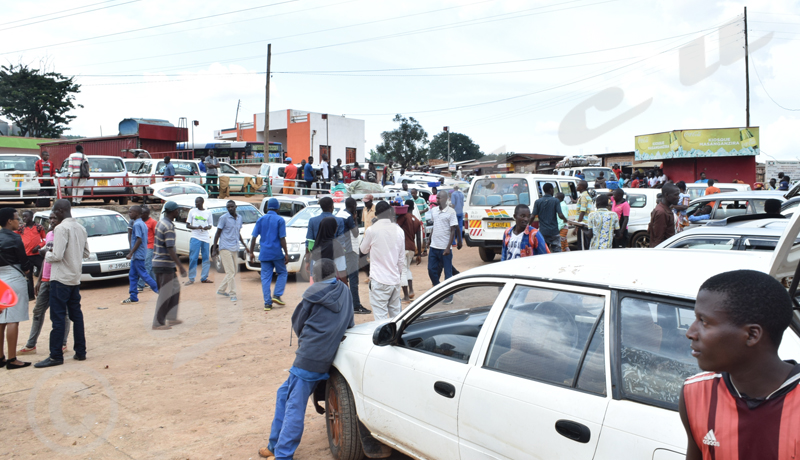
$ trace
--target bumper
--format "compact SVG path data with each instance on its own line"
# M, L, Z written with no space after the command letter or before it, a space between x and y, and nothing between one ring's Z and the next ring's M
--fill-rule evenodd
M97 262L84 262L82 268L81 281L93 281L120 278L125 278L129 277L130 263L127 259L116 259L116 260Z
M471 238L468 233L464 233L464 240L468 247L481 247L493 249L502 249L502 240L493 240L475 239Z
M289 262L286 266L289 273L296 273L300 271L302 258L301 259L301 254L289 254ZM256 259L252 264L249 260L245 261L246 269L256 271L261 271L261 265L258 259L258 253L256 253Z

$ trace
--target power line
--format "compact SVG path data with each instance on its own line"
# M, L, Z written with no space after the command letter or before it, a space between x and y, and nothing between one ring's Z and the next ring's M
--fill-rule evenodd
M142 0L131 0L126 2L102 7L84 11L56 17L52 18L44 19L38 21L17 25L3 29L0 29L0 32L17 28L45 22L52 21L78 15L80 15L100 10L103 10L141 1Z
M196 18L168 23L152 26L107 34L79 39L53 44L40 46L19 50L1 53L0 55L4 55L23 52L74 43L87 41L107 37L147 30L195 21L212 18L270 7L299 1L301 0L286 0L278 2L234 11L227 12Z
M779 107L785 110L790 111L800 111L800 109L794 109L785 107L777 102L769 93L766 89L761 79L756 66L755 60L753 60L753 68L756 74L760 84L765 93L772 102Z
M82 6L45 14L16 20L3 23L0 23L0 26L20 22L22 22L43 17L50 16L62 13L76 10L89 7L98 5L112 2L117 0L107 0L100 2Z

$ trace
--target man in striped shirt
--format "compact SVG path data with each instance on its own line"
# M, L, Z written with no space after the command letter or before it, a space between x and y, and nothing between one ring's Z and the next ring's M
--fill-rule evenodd
M82 145L76 145L76 152L72 153L68 158L68 163L67 167L69 176L71 180L65 182L72 187L66 189L65 194L72 203L79 204L81 201L84 194L84 186L89 178L81 177L81 167L84 161L87 161Z
M187 277L188 273L179 260L175 248L175 228L173 222L179 212L177 203L170 201L164 204L164 216L158 224L156 228L153 260L152 265L155 274L158 291L157 305L153 323L153 330L160 330L171 329L171 326L183 323L177 317L180 292L180 283L176 275L176 266L180 271L182 277ZM169 324L165 323L169 319Z
M781 361L778 351L784 333L792 321L793 303L782 284L767 274L751 270L738 270L719 274L709 279L700 287L695 306L695 320L685 335L691 340L691 350L700 368L708 372L686 379L679 404L680 415L688 436L687 460L749 460L787 460L796 458L800 444L800 366L794 361Z

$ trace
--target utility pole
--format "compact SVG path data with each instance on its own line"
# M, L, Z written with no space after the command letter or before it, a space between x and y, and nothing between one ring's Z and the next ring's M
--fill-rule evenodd
M746 127L749 128L750 126L750 98L749 75L749 60L748 37L747 7L745 5L744 10L744 37L745 43L744 47L745 51L745 65L746 87Z
M444 126L443 129L447 134L447 138L448 142L446 158L446 163L449 164L450 162L450 137L449 126Z
M237 105L235 120L235 124L234 124L236 131L236 141L239 141L240 133L239 127L238 124L238 113L240 108L241 102L239 98Z
M270 83L271 61L271 44L268 44L267 55L266 85L265 111L264 132L264 149L265 161L269 161L269 135L270 103Z

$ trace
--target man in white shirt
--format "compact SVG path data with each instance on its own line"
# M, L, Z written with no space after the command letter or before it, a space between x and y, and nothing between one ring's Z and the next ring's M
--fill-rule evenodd
M437 195L438 206L431 209L433 224L428 262L428 270L431 281L434 287L440 283L440 277L443 269L445 274L445 280L453 276L451 242L456 238L458 250L462 249L462 238L461 233L458 229L458 220L454 209L447 206L449 197L447 191L440 191ZM453 299L448 299L451 303Z
M202 254L202 260L201 283L214 283L208 279L210 267L210 262L209 249L211 241L208 230L212 229L212 211L204 209L204 199L198 196L195 201L196 207L189 211L186 222L186 228L191 230L189 279L185 284L186 286L193 284L196 276L198 257Z
M89 177L81 177L81 167L84 161L87 161L81 145L76 145L76 152L69 155L67 167L69 176L71 180L65 182L69 187L64 190L64 195L66 195L73 204L80 204L84 193L84 187Z
M401 311L401 289L403 269L405 262L405 237L403 231L393 221L394 211L388 202L382 201L375 206L378 221L365 231L360 247L361 252L370 255L370 300L375 320L386 320L397 316Z
M330 189L330 173L327 154L323 154L321 157L321 161L320 165L322 172L323 179L323 183L321 186L322 189Z

